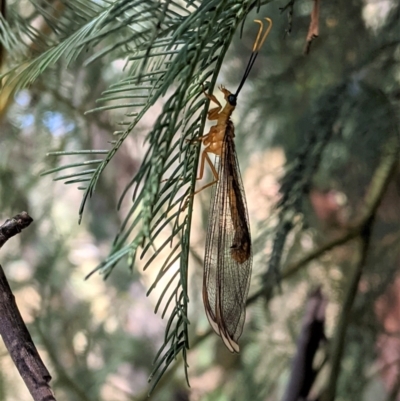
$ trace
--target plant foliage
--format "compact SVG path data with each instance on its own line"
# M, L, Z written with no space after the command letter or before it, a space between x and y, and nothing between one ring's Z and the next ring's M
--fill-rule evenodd
M328 365L337 367L343 358L342 375L336 387L337 371L329 375L330 386L343 398L355 399L370 381L366 367L374 363L377 335L382 332L376 311L376 301L395 279L398 256L399 232L393 211L398 202L389 183L398 168L398 105L399 5L392 1L386 17L374 28L369 27L364 17L367 7L374 2L323 2L321 9L321 36L313 43L310 57L302 56L313 1L274 3L288 13L280 19L273 16L274 26L265 63L261 52L253 73L258 72L260 82L237 111L243 114L236 131L251 135L237 135L236 142L246 141L246 150L255 150L267 158L272 154L271 144L282 150L289 163L280 182L280 199L274 209L260 224L263 230L254 243L256 268L263 279L247 301L253 305L246 346L240 356L243 369L232 383L231 393L238 399L261 398L281 393L297 329L305 298L305 289L321 284L338 316L331 323ZM86 106L87 119L101 118L103 110L123 117L109 142L99 149L72 149L62 144L50 154L67 161L44 172L67 184L77 184L84 194L79 214L81 219L88 201L105 180L104 174L128 137L137 135L145 116L155 115L152 127L146 133L143 162L122 193L119 205L125 215L108 256L95 271L107 278L118 263L128 263L132 270L136 258L147 258L144 268L158 269L155 280L148 290L162 289L155 309L168 320L164 342L157 356L152 377L154 387L175 358L183 359L187 375L187 350L200 342L207 334L188 342L188 261L195 181L200 145L194 140L203 134L208 104L202 93L202 84L212 92L232 38L245 21L250 11L269 1L187 1L31 0L26 11L18 10L19 1L11 2L6 18L0 17L0 38L13 66L3 75L4 91L17 91L35 83L45 85L58 73L52 99L62 92L65 66L84 68L93 73L95 62L107 66L122 60L125 66L122 77L104 90L92 87L89 99L97 98L98 107ZM17 194L17 173L10 168L1 177L13 194L0 195L4 204L23 198L26 186ZM54 256L43 263L46 267L55 264L56 256L67 259L56 243ZM102 380L88 365L89 383ZM3 164L13 157L21 157L16 151L9 157L2 146ZM389 205L378 209L387 188ZM260 299L263 294L270 299L268 312ZM281 294L273 290L282 277ZM109 334L101 330L93 343ZM285 332L292 332L293 339L281 338ZM84 83L96 81L90 72ZM347 334L346 354L340 354ZM245 63L248 58L239 56L235 61ZM49 93L39 87L39 97ZM357 286L357 277L364 280L363 285ZM293 36L284 38L285 31Z
M135 134L135 127L150 108L158 101L163 101L163 107L146 139L147 151L139 170L126 187L120 202L132 191L131 205L116 237L108 257L96 270L107 277L119 261L127 257L131 268L139 250L142 258L152 247L156 251L146 264L145 270L160 252L170 247L169 255L159 269L158 275L149 292L169 273L169 281L164 280L162 294L156 307L165 316L170 305L174 305L167 324L164 343L158 354L154 371L156 375L155 385L169 365L181 353L185 361L188 347L188 299L187 288L189 241L193 198L188 196L194 189L199 148L191 143L192 139L202 135L206 118L205 107L207 103L200 86L207 83L210 90L214 87L225 53L238 26L258 3L253 1L156 1L130 0L87 2L62 0L56 6L66 9L61 18L52 2L32 1L35 10L25 21L15 13L9 19L13 25L2 19L2 40L14 58L15 66L2 77L14 92L31 84L50 67L61 60L71 64L88 49L99 47L84 63L89 64L107 55L112 59L124 59L126 63L124 78L109 87L98 100L100 106L87 112L92 113L123 108L126 112L124 120L119 123L124 129L114 132L110 149L65 151L49 152L54 156L84 156L88 159L59 166L42 174L62 173L54 179L70 184L79 184L83 197L79 213L81 219L88 199L93 195L99 179L128 136ZM31 22L38 17L42 17L52 33L46 37L32 26ZM159 246L154 245L162 230L169 225L173 227L171 235Z

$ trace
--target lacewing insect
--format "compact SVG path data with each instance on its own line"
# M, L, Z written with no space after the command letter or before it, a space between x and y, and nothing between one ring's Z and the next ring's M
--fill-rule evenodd
M268 18L264 18L269 24L263 35L264 23L260 20L255 20L260 26L246 70L235 94L233 94L223 86L218 87L224 96L226 103L223 108L215 96L208 94L203 90L206 97L218 106L208 111L208 119L218 123L211 127L209 133L199 138L205 146L201 156L199 177L196 179L202 179L206 162L210 166L214 180L195 192L195 194L210 186L214 185L211 203L205 254L203 284L203 298L206 314L212 328L222 339L227 348L232 352L239 352L238 340L242 334L246 310L246 302L250 283L252 264L252 250L248 215L244 191L237 159L234 140L234 126L231 120L232 113L236 107L238 95L252 68L260 49L264 43L272 27L272 21ZM211 161L209 153L219 156L219 163L217 167Z

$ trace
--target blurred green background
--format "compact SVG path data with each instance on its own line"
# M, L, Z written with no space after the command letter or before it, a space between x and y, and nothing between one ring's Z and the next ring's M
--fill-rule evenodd
M6 272L21 311L36 344L53 377L52 384L58 400L91 401L147 400L152 362L163 341L166 320L153 312L162 288L147 298L146 293L157 274L157 262L143 272L144 261L137 259L132 271L121 262L106 281L96 274L85 280L86 276L106 258L127 210L116 208L122 191L138 170L144 155L144 141L161 111L168 93L146 113L101 177L79 225L78 212L82 196L76 185L68 185L39 174L60 164L60 158L45 155L48 151L105 148L128 108L118 108L90 114L102 92L125 75L125 61L112 52L90 64L84 64L91 55L113 44L112 37L81 53L69 66L63 58L40 75L34 83L10 96L5 86L0 99L0 216L2 221L26 209L35 223L1 249L1 263ZM285 242L278 263L284 271L313 250L346 235L365 206L364 201L374 178L399 132L400 70L400 6L396 0L380 0L320 2L320 35L312 44L309 56L303 55L313 1L299 0L294 3L291 34L287 35L289 9L280 12L286 1L272 1L249 14L242 29L240 24L223 62L217 82L235 90L246 66L257 27L251 20L268 15L275 24L240 95L233 119L236 126L236 143L249 212L254 248L254 263L250 296L260 293L271 276L266 273L280 239ZM221 401L236 400L281 400L285 391L309 292L320 287L327 300L325 353L334 340L351 278L361 253L356 235L282 278L279 287L274 279L269 284L274 287L268 298L259 295L249 307L239 355L231 355L214 333L197 344L197 338L210 330L201 300L202 268L210 191L205 191L195 197L190 244L189 287L189 334L193 344L188 354L190 388L187 387L180 358L173 364L172 372L163 377L150 399L159 400ZM375 212L363 269L349 316L335 400L400 401L400 278L400 169L395 165ZM54 13L72 33L79 21L66 1L35 1L7 1L7 25L1 23L2 41L22 20L50 38L58 36L44 16ZM5 349L0 344L0 400L31 400ZM276 205L287 194L293 229L285 237L276 236L282 220ZM327 366L323 366L315 386L315 394L329 381ZM9 70L16 55L2 51L2 72ZM302 154L316 152L315 158L305 159L311 171L301 168ZM42 50L32 41L33 56Z

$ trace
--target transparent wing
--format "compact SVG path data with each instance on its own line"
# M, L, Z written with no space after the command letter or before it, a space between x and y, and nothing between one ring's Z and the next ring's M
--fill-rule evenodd
M239 352L238 340L242 334L245 317L245 310L251 275L252 259L251 241L246 202L235 150L233 122L228 121L222 152L218 168L219 179L214 187L212 196L206 245L203 287L203 297L206 313L209 321L215 332L220 335L228 349L233 352Z

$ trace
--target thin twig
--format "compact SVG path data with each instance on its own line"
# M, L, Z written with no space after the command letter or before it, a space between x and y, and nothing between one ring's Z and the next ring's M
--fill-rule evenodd
M350 230L340 237L331 241L312 251L307 254L298 261L290 264L287 268L285 268L281 275L281 280L286 279L294 275L298 272L310 262L317 259L327 252L337 247L346 243L355 238L359 235L360 230L356 226L356 228ZM261 296L265 294L265 290L264 286L257 291L248 298L247 302L247 306L253 303Z
M6 243L8 239L18 234L25 228L29 226L33 220L28 214L27 212L22 212L10 219L7 219L5 223L0 227L0 248Z
M282 273L282 279L290 277L296 273L302 268L310 262L318 258L327 252L338 246L342 245L361 235L366 225L369 224L370 220L375 214L384 194L398 163L399 149L399 145L397 137L393 137L392 140L389 140L383 153L382 161L376 170L364 199L362 208L360 214L350 226L347 232L340 237L331 241L306 255L298 261L288 265ZM258 293L252 295L259 297Z
M18 309L15 299L1 265L0 266L0 334L11 357L20 374L32 396L35 401L54 401L56 400L50 386L51 377L46 367L42 361ZM25 212L23 212L7 220L0 228L0 248L6 243L8 239L21 232L21 230L29 226L33 219Z
M330 353L330 369L328 386L322 398L323 401L334 401L336 394L337 381L339 377L341 366L341 362L343 354L347 329L351 319L352 309L358 290L359 284L366 262L369 249L373 219L371 219L370 223L365 227L364 232L360 240L361 244L360 245L359 259L352 273L347 291L346 292L341 314L338 323L335 335L333 339L332 346Z
M290 0L284 7L280 7L279 9L281 13L282 13L288 9L288 26L285 30L285 35L291 34L293 22L294 6L296 0Z

